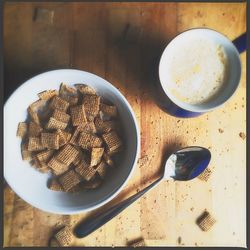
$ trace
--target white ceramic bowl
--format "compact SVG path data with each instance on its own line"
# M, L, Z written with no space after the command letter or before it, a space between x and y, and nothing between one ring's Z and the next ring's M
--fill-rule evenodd
M103 205L115 197L122 189L127 182L135 167L138 157L140 144L139 131L134 114L131 107L125 98L115 87L105 80L93 74L79 70L67 69L61 69L43 73L34 77L27 81L18 88L7 101L4 107L4 176L7 182L17 195L27 202L35 207L48 212L60 214L74 214L95 209ZM21 139L15 136L19 121L25 121L27 114L27 107L33 102L38 99L37 93L47 89L59 89L61 82L71 85L78 83L84 83L89 85L96 89L98 94L109 100L117 106L123 128L126 147L119 165L110 175L100 189L94 190L83 191L79 193L68 193L51 191L46 184L50 174L40 173L30 166L28 162L22 160L20 147Z

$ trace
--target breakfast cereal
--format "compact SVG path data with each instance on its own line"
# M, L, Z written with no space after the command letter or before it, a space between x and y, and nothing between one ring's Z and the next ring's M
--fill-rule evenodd
M99 187L106 177L110 167L115 165L112 155L121 151L123 144L119 132L119 123L117 107L111 104L104 103L104 100L99 96L93 88L85 84L75 84L73 88L62 83L59 90L46 90L38 94L39 99L28 106L28 117L26 122L19 122L16 135L21 138L21 149L22 159L30 161L31 166L43 173L52 172L52 179L48 184L48 188L54 191L69 192L77 192L83 189L93 189Z

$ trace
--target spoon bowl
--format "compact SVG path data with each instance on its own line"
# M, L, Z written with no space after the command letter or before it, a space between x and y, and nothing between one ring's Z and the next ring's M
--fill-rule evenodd
M187 181L195 178L203 172L207 167L211 159L211 154L209 150L205 148L197 146L193 146L191 147L187 147L179 150L172 154L167 160L165 165L164 174L164 179L168 180L172 178L172 179L180 181Z

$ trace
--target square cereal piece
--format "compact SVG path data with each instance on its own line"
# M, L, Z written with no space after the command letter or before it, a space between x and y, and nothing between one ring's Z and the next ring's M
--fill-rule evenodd
M73 146L69 144L68 144L64 146L59 152L56 156L56 159L65 164L68 165L72 163L79 153L77 149Z
M82 158L82 153L79 153L78 155L72 163L75 167L76 166L81 162Z
M77 129L79 132L83 132L85 129L85 127L87 123L83 124L82 124L78 126L77 125Z
M57 179L53 178L54 179L51 179L48 185L48 188L54 191L63 191L63 189L61 185L60 184Z
M82 131L83 133L83 131L87 133L96 133L97 132L94 122L87 122L87 123L84 127Z
M106 163L110 166L114 166L114 163L110 155L108 155L105 151L103 154L103 158Z
M84 132L92 134L95 134L97 132L95 127L94 122L87 122L87 123L80 125L77 127L79 131L80 132Z
M59 121L52 117L51 116L46 126L46 129L50 130L55 129L59 129L63 130L67 127L68 123L66 123Z
M41 133L41 142L44 147L48 149L59 149L59 135L56 133Z
M56 132L59 136L59 147L60 147L66 144L70 140L71 134L62 130L58 129Z
M100 110L105 114L111 117L116 117L117 115L117 107L113 105L109 105L102 103L100 105Z
M66 139L67 143L69 142L72 136L73 135L69 132L63 131L62 132L64 135Z
M31 151L28 151L28 145L27 143L23 143L21 146L21 150L22 158L23 160L27 160L28 161L32 159L33 155Z
M40 122L37 112L35 112L29 105L28 109L28 113L32 121L38 124L40 124Z
M117 128L117 123L114 121L103 121L100 117L96 117L95 120L95 126L98 133L107 133Z
M112 152L110 153L116 152L120 147L121 149L122 143L122 141L121 140L115 131L112 131L108 133L102 135L103 139L107 146L108 152Z
M94 168L101 178L104 179L105 176L107 171L107 164L105 162L101 161L98 165L94 167Z
M70 110L72 122L73 126L77 126L85 124L87 121L85 112L84 107L83 105L79 105L77 106L71 107Z
M54 90L45 90L47 91L40 92L38 95L39 98L43 100L48 100L56 95L58 95L58 91Z
M59 161L54 157L51 159L50 160L47 165L51 169L53 174L55 175L59 175L65 172L69 169L69 168L70 167L65 164Z
M77 144L83 148L84 149L89 149L89 143L94 136L95 135L93 135L89 133L81 132L79 136L78 135L78 139Z
M23 138L27 135L28 127L27 123L23 122L19 122L17 130L16 136Z
M93 139L89 142L89 148L97 147L101 147L103 143L103 140L99 137L95 135L91 138Z
M207 182L210 177L212 172L211 169L207 168L197 177L201 180Z
M60 121L64 123L68 123L70 119L70 115L69 115L65 112L58 109L55 109L53 112L52 117L58 121Z
M201 215L197 218L196 223L198 225L202 231L206 231L210 230L213 225L214 225L216 221L211 215L208 211L205 210Z
M96 93L95 89L85 84L75 84L73 85L77 88L75 89L78 89L81 94L86 95L96 95Z
M57 241L61 247L65 247L70 246L71 243L73 242L74 236L72 232L72 229L68 226L66 226L63 228L54 235L54 237Z
M28 144L28 151L39 151L45 149L45 148L41 142L41 139L38 137L29 137Z
M78 155L77 156L72 163L75 167L76 166L79 164L80 164L80 162L84 159L84 155L81 149L79 148L77 148L78 152Z
M143 238L139 238L139 239L128 242L128 246L136 248L134 247L142 247L146 246L145 242Z
M78 145L78 140L80 133L79 127L77 127L74 132L69 142L70 144L74 145Z
M55 151L53 150L45 150L41 152L37 154L36 153L36 157L40 162L44 162L47 163L53 155Z
M36 123L35 124L32 120L29 124L29 127L28 132L30 137L36 137L40 135L42 130L43 130L41 126Z
M59 138L59 148L66 144L67 143L66 138L63 133L62 131L64 131L59 129L55 132L58 134Z
M95 166L101 162L101 160L104 150L104 148L92 148L91 153L91 159L90 166Z
M68 96L68 98L66 99L69 103L70 106L74 106L78 104L78 100L79 100L78 96Z
M83 103L85 110L86 116L88 120L89 121L93 121L96 115L99 113L100 97L96 95L85 95L83 98Z
M88 164L84 161L82 161L75 169L75 170L84 180L88 181L95 175L96 171L94 168L89 166L89 164Z
M67 112L65 111L68 109L69 105L69 103L61 98L57 96L54 96L51 101L50 103L50 107L53 109L59 109L59 110Z
M81 181L79 175L73 170L71 170L65 173L61 176L58 178L59 182L63 188L63 190L67 192L68 191L75 186Z
M79 137L78 141L78 145L82 147L84 149L89 149L95 147L101 147L102 143L101 137L100 139L98 136L91 134L83 132L82 132Z

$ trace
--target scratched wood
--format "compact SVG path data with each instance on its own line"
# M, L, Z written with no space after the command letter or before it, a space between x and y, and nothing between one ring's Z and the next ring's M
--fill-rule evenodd
M29 77L44 71L59 68L77 68L95 73L111 82L124 94L133 107L141 132L141 158L131 179L121 193L112 201L98 210L99 212L124 199L147 185L160 175L163 160L166 154L180 147L190 145L200 145L209 148L212 153L211 168L212 174L207 183L197 179L187 183L175 182L164 182L94 233L82 239L75 239L72 246L125 246L127 242L143 236L148 246L231 246L246 247L246 241L246 159L246 141L239 136L240 131L246 134L246 53L241 54L242 67L242 78L236 94L222 107L215 111L194 119L177 119L162 111L156 103L155 83L157 82L157 67L159 55L170 39L180 32L193 27L210 27L223 33L231 39L235 38L246 30L246 3L240 3L177 3L15 3L4 4L4 59L5 99L18 86ZM6 185L4 191L4 246L46 246L50 237L56 229L65 224L74 225L95 213L97 211L70 216L56 215L44 212L32 207L23 201ZM203 233L194 222L204 209L208 209L218 221L210 232ZM37 7L54 11L53 21L44 19L34 21L34 12Z

